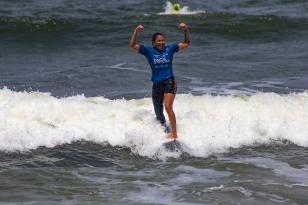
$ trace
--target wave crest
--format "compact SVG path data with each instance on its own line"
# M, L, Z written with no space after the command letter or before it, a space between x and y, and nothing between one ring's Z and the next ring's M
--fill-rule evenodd
M37 148L41 146L51 147L80 140L85 140L100 143L107 143L113 146L118 146L130 148L136 154L149 157L165 157L170 155L162 148L161 144L166 141L164 132L159 123L155 120L150 98L127 100L123 99L111 100L101 97L94 97L76 96L61 98L56 98L47 93L35 92L16 92L5 88L0 91L0 151L25 151ZM252 145L256 143L269 143L273 140L287 140L300 146L308 147L308 131L307 127L308 119L308 93L281 95L270 93L259 93L251 96L212 96L208 95L198 96L187 94L177 95L174 107L177 116L179 140L184 143L190 155L205 157L211 154L225 152L232 148Z

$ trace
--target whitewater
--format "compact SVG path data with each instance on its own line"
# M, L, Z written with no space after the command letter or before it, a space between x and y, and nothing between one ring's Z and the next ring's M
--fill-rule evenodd
M134 99L130 100L122 99L108 99L104 97L87 97L82 95L57 98L48 93L36 92L19 92L4 88L0 90L0 150L5 152L28 151L43 146L50 148L67 143L83 140L115 146L129 148L136 154L148 157L166 157L168 152L162 148L162 143L168 141L160 124L156 121L150 98ZM288 141L297 145L308 147L308 131L307 127L308 119L308 93L302 93L282 95L272 93L258 93L250 96L246 95L231 96L233 95L219 96L207 95L197 96L186 94L177 95L174 108L177 117L178 139L185 145L187 154L199 157L206 157L212 154L227 152L231 148L236 148L261 144L267 144L277 141Z

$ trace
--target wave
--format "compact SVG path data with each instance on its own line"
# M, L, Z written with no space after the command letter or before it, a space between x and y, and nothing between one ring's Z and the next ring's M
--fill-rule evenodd
M106 143L112 146L118 146L131 149L133 153L143 156L163 158L171 156L178 156L178 154L168 152L162 147L162 143L167 141L162 128L155 119L150 98L126 100L122 99L112 100L102 97L86 97L81 95L61 98L52 97L49 93L35 92L18 92L3 88L0 92L0 151L8 152L27 151L44 146L49 148L82 140L98 143ZM258 93L250 96L213 96L209 95L195 96L188 94L177 95L174 107L177 116L179 140L184 144L187 152L193 156L206 157L214 153L228 152L229 148L237 148L259 144L267 144L277 140L286 140L297 145L307 147L308 143L307 137L308 133L307 125L308 121L308 93L281 95L273 93Z
M308 24L306 19L300 18L293 18L280 16L268 15L250 15L227 13L209 13L198 17L193 28L193 33L206 33L215 34L230 35L234 35L238 37L253 36L259 37L261 35L274 35L280 36L293 34L298 31L307 31Z
M250 15L227 13L199 13L201 14L188 17L183 17L184 21L189 21L193 33L207 33L242 36L258 36L262 34L276 34L280 36L282 32L288 34L295 31L302 30L306 31L308 24L306 19L267 15ZM102 17L89 18L57 17L58 16L42 17L24 16L12 17L0 16L0 27L2 35L8 33L40 33L67 32L75 34L76 32L89 34L98 32L100 36L100 32L109 33L122 33L126 35L130 33L132 28L132 22L137 23L136 19L142 19L145 23L153 21L154 16L128 16L106 19ZM160 22L160 27L169 26L170 18L161 15L154 18ZM131 23L127 23L128 19Z
M110 18L107 19L103 17L101 18L78 18L72 17L50 16L45 17L31 16L0 16L0 28L2 33L18 33L27 32L34 33L63 32L94 32L98 31L111 32L116 31L120 29L130 28L130 25L125 24L126 18L118 18L114 19ZM113 26L119 23L118 27Z
M33 17L29 16L7 17L3 16L1 17L0 18L0 27L3 33L4 32L44 32L61 31L65 31L70 30L73 28L73 24L67 20L59 18L51 17Z

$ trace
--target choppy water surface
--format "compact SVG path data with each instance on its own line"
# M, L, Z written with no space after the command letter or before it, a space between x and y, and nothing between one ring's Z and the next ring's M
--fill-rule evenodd
M179 15L172 15L171 2L145 0L131 1L36 1L2 1L0 6L0 204L263 204L307 204L308 184L308 128L307 66L308 62L308 2L299 0L295 1L274 0L266 1L237 0L233 1L180 1L183 7ZM138 37L139 43L150 44L151 34L158 31L165 33L168 42L180 42L184 35L176 27L182 20L190 26L192 44L190 48L175 55L173 65L178 85L178 92L174 106L177 118L179 138L184 147L183 151L170 152L161 145L166 141L164 131L155 120L150 97L151 93L150 70L144 57L132 52L128 45L131 33L137 24L143 24L146 28Z

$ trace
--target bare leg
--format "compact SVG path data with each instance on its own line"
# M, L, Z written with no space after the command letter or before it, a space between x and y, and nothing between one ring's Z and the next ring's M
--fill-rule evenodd
M165 109L168 115L170 123L172 130L173 131L166 136L169 138L176 139L177 137L176 122L176 118L173 109L173 104L175 96L174 94L170 93L165 93L164 96L164 101Z

